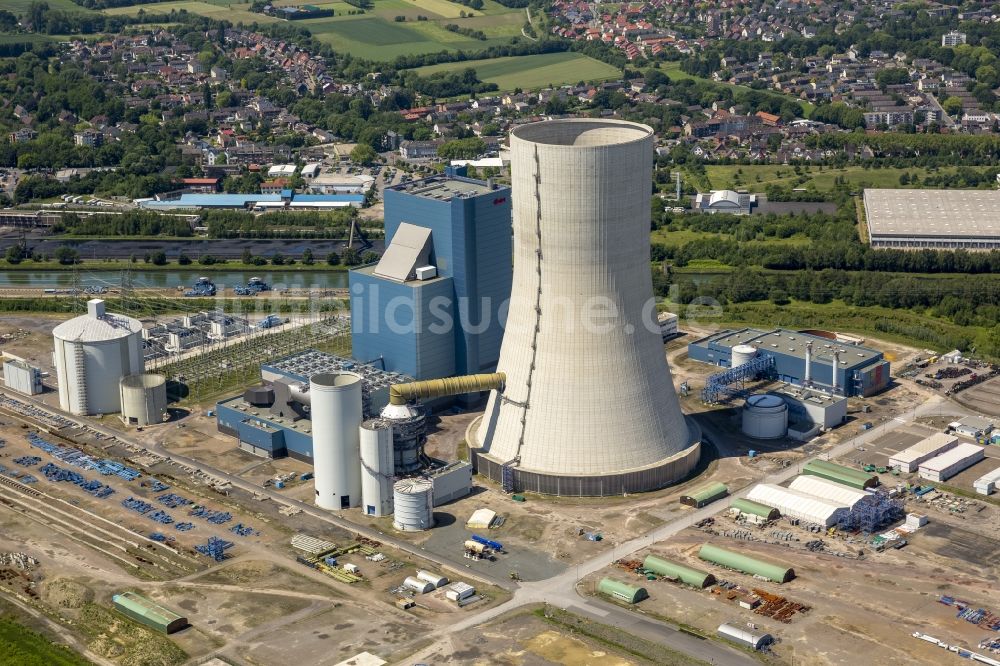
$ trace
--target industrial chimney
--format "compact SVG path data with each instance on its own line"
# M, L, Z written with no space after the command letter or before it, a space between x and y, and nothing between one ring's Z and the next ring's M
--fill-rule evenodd
M357 506L361 503L361 468L359 428L362 422L362 376L348 372L330 372L311 376L309 390L311 407L315 496L316 505L324 509L339 510Z
M568 119L523 125L511 133L514 228L514 272L511 302L497 370L506 374L505 388L491 392L484 416L469 427L469 438L478 472L501 482L507 491L526 490L549 494L600 496L655 489L681 479L697 464L700 448L697 426L688 427L675 393L655 320L649 258L650 188L654 146L652 129L644 125L612 120Z
M813 342L809 340L806 345L805 364L805 369L803 385L807 386L811 384L811 368L812 358Z

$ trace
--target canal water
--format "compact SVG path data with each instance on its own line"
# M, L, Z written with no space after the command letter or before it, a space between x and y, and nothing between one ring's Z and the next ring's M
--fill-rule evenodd
M218 271L199 273L196 267L192 270L160 270L150 271L134 270L132 274L133 287L140 289L175 289L192 285L200 275L205 275L218 286L229 288L245 284L253 277L258 277L274 287L331 289L348 287L348 275L346 271ZM0 271L0 288L72 288L74 279L72 271ZM121 273L117 271L91 271L81 270L79 274L82 287L116 287L121 285Z

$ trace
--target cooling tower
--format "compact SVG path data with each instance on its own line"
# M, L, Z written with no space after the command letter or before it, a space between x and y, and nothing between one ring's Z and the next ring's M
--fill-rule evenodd
M656 320L649 263L650 193L654 144L652 130L647 126L612 120L575 119L526 124L511 133L514 226L514 270L512 294L497 371L507 373L504 392L492 391L484 415L468 429L477 471L503 484L505 489L563 495L600 496L655 489L683 478L697 463L700 448L696 425L689 429L676 398Z
M359 428L362 422L362 376L348 372L331 372L314 375L310 378L309 392L311 407L315 497L315 504L323 509L338 510L358 506L361 502L361 468Z

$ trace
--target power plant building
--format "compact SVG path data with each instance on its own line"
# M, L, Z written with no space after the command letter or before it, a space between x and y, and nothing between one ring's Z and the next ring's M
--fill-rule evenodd
M879 351L869 348L811 334L783 329L764 330L746 328L735 330L727 329L694 341L688 345L688 354L691 359L725 368L734 367L734 356L736 347L752 347L760 354L766 354L774 359L774 371L778 380L795 385L810 384L848 396L870 396L882 391L890 382L890 365ZM806 348L811 342L811 351Z
M75 415L88 415L118 413L121 408L119 381L124 377L142 372L144 367L142 352L142 323L130 317L106 313L104 300L93 299L88 302L88 312L60 324L53 329L54 347L54 363L57 373L60 408Z
M462 176L464 169L450 169L447 174L385 189L385 222L386 250L378 263L351 271L352 356L362 362L381 363L386 370L424 379L491 372L497 365L503 331L501 318L511 290L511 189Z
M512 193L514 202L514 269L509 311L497 370L505 374L504 388L491 392L484 415L470 425L466 436L477 472L503 484L504 489L577 496L598 496L652 490L680 480L698 463L701 435L682 415L666 361L655 311L649 268L650 183L654 148L653 131L647 126L615 120L568 119L520 125L511 134ZM594 319L594 304L601 310Z

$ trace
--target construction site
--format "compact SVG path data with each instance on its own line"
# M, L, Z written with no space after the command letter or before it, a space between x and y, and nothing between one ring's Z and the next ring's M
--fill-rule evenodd
M0 602L25 617L49 618L47 630L96 663L330 663L664 663L754 664L759 650L767 663L845 664L865 653L872 663L939 663L964 650L982 663L1000 665L1000 510L992 367L835 331L714 327L681 319L670 336L643 324L641 311L652 295L648 266L632 257L648 251L649 213L640 167L653 148L650 128L618 121L578 120L528 125L514 132L514 202L505 187L449 171L387 195L386 254L352 273L350 311L301 298L298 311L143 313L129 298L81 301L72 316L6 317L0 324L5 386L0 394ZM414 321L429 316L431 299L456 309L460 299L510 286L507 327L462 331L368 325L389 310L375 286L413 302ZM592 299L611 299L626 324L609 333L566 324ZM451 233L475 228L465 254L452 254ZM513 265L488 253L508 239L513 217ZM600 239L613 232L624 248L610 253ZM481 273L463 265L478 255ZM198 282L191 298L211 294ZM566 173L567 159L587 166Z

